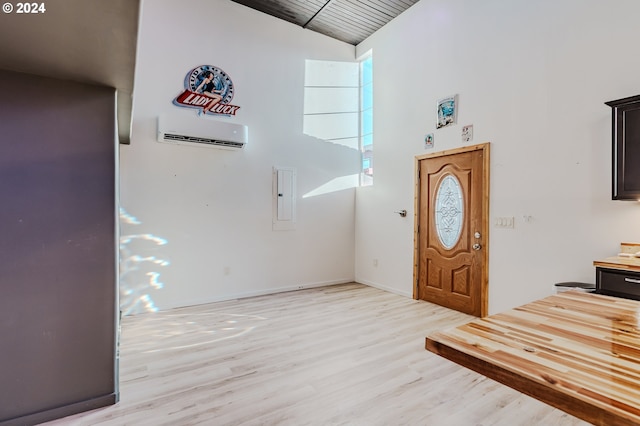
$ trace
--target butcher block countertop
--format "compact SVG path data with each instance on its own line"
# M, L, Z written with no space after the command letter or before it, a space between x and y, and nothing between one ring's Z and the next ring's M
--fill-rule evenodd
M640 272L640 257L627 257L624 255L631 256L640 251L640 243L628 242L622 242L620 245L620 255L606 258L601 260L597 260L593 262L594 266L598 267L631 271Z
M594 266L599 267L615 269L626 270L640 272L640 258L636 257L624 257L616 256L614 257L609 257L601 260L597 260L593 262Z
M426 338L426 346L428 350L596 425L640 425L640 301L568 290L502 313L474 320L456 328L435 333Z

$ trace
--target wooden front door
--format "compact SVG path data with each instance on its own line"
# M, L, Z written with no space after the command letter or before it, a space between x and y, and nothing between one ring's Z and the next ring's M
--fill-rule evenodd
M488 258L489 162L489 143L416 157L416 209L414 279L414 298L431 302L475 316L487 316Z

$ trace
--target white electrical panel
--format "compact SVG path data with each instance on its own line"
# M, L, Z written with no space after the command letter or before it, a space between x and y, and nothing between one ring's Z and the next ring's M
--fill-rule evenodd
M287 167L273 167L273 230L290 230L295 229L296 215L296 172L295 168Z

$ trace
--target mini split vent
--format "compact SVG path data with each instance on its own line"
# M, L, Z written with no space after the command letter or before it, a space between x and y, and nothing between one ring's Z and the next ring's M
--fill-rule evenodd
M179 143L183 142L185 143L206 144L214 146L233 148L243 148L245 144L243 142L223 141L225 140L189 136L178 134L164 133L164 141L168 141Z
M200 117L168 117L160 116L158 119L158 141L183 145L202 147L210 147L224 149L241 149L246 145L248 137L248 130L246 125L223 122Z

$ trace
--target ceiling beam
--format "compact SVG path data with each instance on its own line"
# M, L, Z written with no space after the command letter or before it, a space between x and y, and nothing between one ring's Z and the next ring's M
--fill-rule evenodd
M309 20L301 27L306 29L309 24L328 6L335 1L333 0L328 0Z

